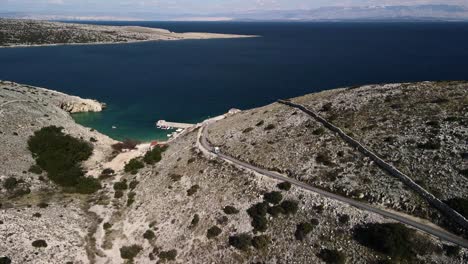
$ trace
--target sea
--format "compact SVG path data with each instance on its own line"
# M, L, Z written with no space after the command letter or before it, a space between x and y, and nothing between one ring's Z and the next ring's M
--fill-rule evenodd
M129 138L145 141L166 139L169 132L155 127L155 122L159 120L194 123L227 112L230 108L247 109L272 103L281 98L288 98L334 88L367 84L439 80L468 80L468 23L416 22L361 23L251 22L88 22L109 25L133 25L168 29L177 32L204 32L259 35L255 38L169 41L123 44L37 47L0 49L0 79L44 87L87 98L92 98L106 103L108 107L104 112L75 114L74 119L82 125L93 128L118 140Z

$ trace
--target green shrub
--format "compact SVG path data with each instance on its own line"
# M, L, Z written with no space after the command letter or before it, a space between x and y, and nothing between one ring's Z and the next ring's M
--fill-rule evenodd
M225 212L223 213L230 215L239 213L239 209L238 211L235 207L231 206L227 206L225 207L224 207L223 211Z
M287 182L284 182L277 184L277 186L280 190L289 191L291 187L291 183Z
M12 262L10 258L6 256L2 256L4 257L0 257L0 264L11 264ZM0 42L1 44L1 40L0 38Z
M138 254L143 248L141 246L134 244L135 245L128 246L124 246L120 248L120 254L122 259L131 259L135 258Z
M380 224L376 223L364 225L354 228L353 235L354 239L358 241L361 244L365 246L387 255L396 260L406 260L411 259L415 256L412 250L413 247L412 238L414 231L401 224L389 223Z
M47 208L48 206L48 204L44 202L41 202L37 205L38 207L44 209L42 208Z
M247 133L252 131L254 129L251 127L249 127L245 129L241 132L243 133Z
M144 238L148 240L153 240L155 237L155 233L151 230L147 230L143 235Z
M268 203L262 202L263 203L259 203L252 205L248 210L247 208L247 212L251 217L260 216L265 216L269 207Z
M326 263L329 264L345 264L346 262L346 258L343 253L340 252L336 250L324 249L323 249L316 255Z
M42 247L46 247L48 246L45 240L36 240L32 242L32 246L38 248Z
M134 203L136 194L135 192L129 192L127 196L127 206L131 206Z
M466 218L468 218L468 199L462 198L456 197L458 198L453 198L446 201L444 202L448 205Z
M329 153L319 153L316 157L316 161L319 163L321 163L326 166L332 166L333 164L329 155L327 154Z
M253 216L252 219L251 224L254 229L254 231L263 232L264 232L267 230L268 226L268 221L266 217L264 216Z
M93 193L102 188L101 184L100 183L97 179L90 177L82 177L81 179L74 188L74 192L82 194L89 194Z
M275 128L275 126L276 125L271 124L267 125L264 129L265 130L268 131L266 130L271 130Z
M136 188L139 182L136 180L132 180L129 185L129 188L132 190Z
M321 135L325 134L325 129L321 127L317 129L312 132L312 134L320 136Z
M276 217L280 215L281 214L285 214L285 211L281 206L277 205L278 206L273 206L268 208L267 210L268 214L269 214L274 217Z
M272 204L279 204L283 198L281 193L276 191L272 191L274 192L265 193L264 196L264 200Z
M122 181L114 183L113 187L115 191L120 190L127 190L128 188L128 186L126 180L122 180Z
M302 241L313 229L315 227L310 223L305 222L303 223L299 223L301 224L297 225L297 228L295 232L295 238Z
M193 217L192 221L191 222L191 227L196 227L194 226L198 225L200 218L198 214L195 214Z
M259 235L261 236L256 236L252 239L252 243L253 247L257 249L258 250L262 250L267 248L270 243L270 239L268 236L264 235Z
M42 174L43 171L41 167L36 164L32 165L28 170L30 172L36 174Z
M136 158L132 158L126 165L125 164L124 171L128 173L128 172L134 175L135 174L137 174L140 169L144 168L144 166L143 162L142 162Z
M122 197L123 197L124 194L122 190L116 190L114 196L114 198L118 199Z
M165 251L161 251L158 255L158 257L163 261L167 261L165 260L171 261L175 260L175 259L177 255L177 250L173 249L174 250Z
M168 147L156 146L152 149L153 150L148 151L143 158L143 161L146 163L151 165L156 163L160 161L162 158L162 154L167 148Z
M108 168L104 169L101 173L101 175L107 175L109 176L114 174L115 172L113 169Z
M246 234L239 234L241 235L231 236L229 238L229 245L234 247L235 248L243 251L247 251L252 244L252 238L250 235Z
M258 127L263 125L264 123L264 121L263 120L259 121L256 125Z
M3 186L6 190L11 191L16 188L18 184L18 180L17 179L13 177L8 177L10 178L7 178L3 184Z
M444 245L443 248L445 252L446 255L450 257L456 257L460 254L461 248L458 246L456 246Z
M86 160L91 156L93 149L91 145L85 141L74 138L70 135L66 135L62 132L63 128L54 126L48 126L37 131L28 139L28 147L35 157L37 165L47 172L48 177L57 184L66 187L72 187L77 185L83 178L84 173L80 165L81 162Z
M216 237L220 234L221 234L222 230L218 227L216 226L214 226L210 228L207 231L207 238L210 239Z
M295 214L298 210L298 203L295 201L285 200L287 201L283 201L280 205L283 209L286 215L287 214Z
M346 224L348 223L350 219L349 215L343 214L341 215L339 215L338 220L340 224Z
M196 193L199 189L200 188L199 185L194 185L192 186L191 187L191 188L187 190L187 195L190 196L191 196Z
M463 170L459 170L459 173L463 176L467 178L468 178L468 169L461 169Z
M418 143L417 146L418 148L428 150L437 150L441 148L441 144L439 140L434 139L432 140L428 140L427 142L423 143Z
M103 229L106 230L111 228L112 226L113 225L108 222L107 222L103 224Z
M171 180L175 182L180 180L182 177L182 175L175 174L171 174L170 176Z

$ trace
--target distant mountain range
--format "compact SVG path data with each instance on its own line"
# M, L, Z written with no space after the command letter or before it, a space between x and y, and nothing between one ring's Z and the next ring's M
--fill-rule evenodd
M12 12L8 13L0 13L0 17L54 20L158 20L181 21L468 21L468 6L446 5L416 5L412 6L375 6L353 7L324 7L316 9L306 10L282 10L252 11L236 13L196 14L170 14L131 12L123 14L105 13L89 13L85 14L67 13L16 13Z

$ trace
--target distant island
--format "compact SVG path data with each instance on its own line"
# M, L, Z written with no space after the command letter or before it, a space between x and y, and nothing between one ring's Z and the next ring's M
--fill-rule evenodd
M247 38L256 36L244 35L191 32L189 33L176 33L165 29L151 28L135 26L111 26L54 22L34 20L4 19L0 19L0 47L38 46L76 44L101 44L124 43L151 41L166 41L196 39L212 39L235 38Z

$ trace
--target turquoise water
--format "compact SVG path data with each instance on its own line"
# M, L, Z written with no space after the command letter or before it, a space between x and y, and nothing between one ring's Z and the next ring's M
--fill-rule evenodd
M102 24L120 24L167 28L179 32L196 31L262 35L262 38L211 40L196 40L109 45L69 46L0 49L0 79L40 86L88 98L93 98L108 104L109 108L100 113L73 115L79 123L96 129L116 139L133 138L143 140L164 139L168 131L156 129L154 123L160 119L179 122L196 122L225 112L232 108L245 109L264 105L279 99L344 86L375 83L431 80L453 80L468 79L468 23L263 23L221 22L199 23L177 22L105 22Z

